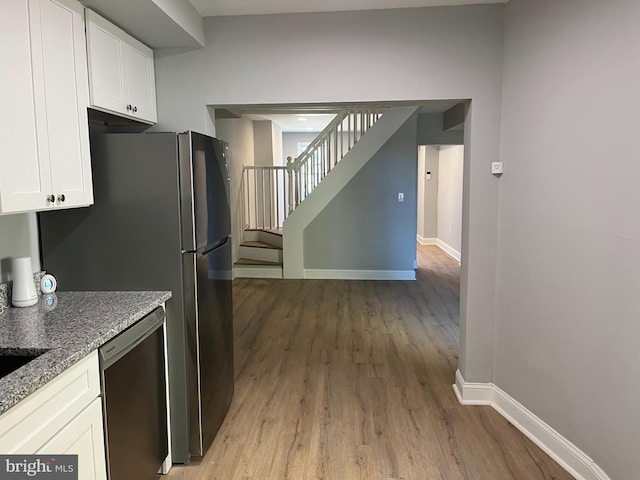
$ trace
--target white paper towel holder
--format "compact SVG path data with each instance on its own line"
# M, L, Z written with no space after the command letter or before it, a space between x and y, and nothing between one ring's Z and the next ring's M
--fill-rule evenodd
M36 304L38 300L35 285L31 261L31 257L16 257L12 259L12 274L13 278L12 297L12 304L16 307L28 307Z

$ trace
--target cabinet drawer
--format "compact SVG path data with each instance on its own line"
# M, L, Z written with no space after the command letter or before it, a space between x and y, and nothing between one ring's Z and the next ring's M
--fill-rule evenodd
M97 350L95 351L49 382L12 408L0 417L0 451L7 454L16 453L22 453L27 454L35 452L40 448L100 394L100 382Z

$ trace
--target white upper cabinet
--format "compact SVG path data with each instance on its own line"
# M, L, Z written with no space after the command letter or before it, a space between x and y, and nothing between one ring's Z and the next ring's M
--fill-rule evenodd
M0 96L2 107L0 115L0 143L3 147L0 153L0 214L84 206L93 204L87 111L89 99L83 8L76 0L1 0L0 5L0 61L6 70L0 77Z
M92 11L86 9L87 31L87 44L89 64L91 106L99 110L110 112L149 123L157 123L154 63L152 50Z

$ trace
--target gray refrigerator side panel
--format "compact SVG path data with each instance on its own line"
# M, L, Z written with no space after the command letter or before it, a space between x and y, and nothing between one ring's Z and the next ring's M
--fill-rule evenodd
M179 155L180 184L182 231L182 249L186 251L194 251L196 246L194 223L193 173L192 164L191 132L186 132L178 135Z
M187 399L183 295L178 166L176 134L91 134L91 149L95 203L92 207L41 213L39 217L43 268L57 277L59 290L171 290L174 296L167 302L167 321L171 419L172 453L175 462L188 462Z

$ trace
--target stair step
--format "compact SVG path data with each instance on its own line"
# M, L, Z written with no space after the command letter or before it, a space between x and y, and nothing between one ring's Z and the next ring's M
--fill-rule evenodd
M235 263L236 266L273 266L282 267L282 262L277 262L267 261L255 259L239 258Z
M282 263L283 257L283 252L281 248L274 248L256 247L241 245L239 248L238 257L246 259L251 259L276 263Z
M282 229L247 229L244 231L249 232L262 232L275 235L282 236Z
M280 228L249 228L245 229L245 232L262 232L273 233L274 235L278 235L282 236L282 229Z
M273 245L273 244L257 240L259 241L245 241L240 245L243 246L257 248L264 248L269 249L282 250L282 246Z
M235 262L234 271L235 278L258 278L283 279L283 270L282 263L271 262L252 259L241 258Z
M252 242L261 242L279 247L282 247L283 243L282 232L281 230L244 230L244 240Z

